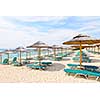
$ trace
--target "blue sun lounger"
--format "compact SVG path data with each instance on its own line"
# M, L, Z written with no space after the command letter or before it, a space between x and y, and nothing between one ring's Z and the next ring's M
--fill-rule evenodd
M33 63L34 64L27 64L27 68L28 67L32 69L45 69L47 67L43 65L37 65Z
M42 62L43 65L52 65L52 62Z
M9 62L7 58L2 61L4 62L0 62L0 64L7 65L9 64Z
M84 75L88 80L88 76L92 76L96 77L96 79L97 81L100 77L100 72L95 72L84 70L78 70L68 69L64 69L64 71L69 74L71 73L76 75L73 77L76 77L78 75Z
M98 67L97 66L89 65L82 65L82 68L83 66L85 70L92 71L96 71L97 68L98 70ZM78 68L76 67L81 65L78 64L68 64L66 65L72 69L75 68Z
M76 67L81 65L78 64L67 64L67 66L72 67Z

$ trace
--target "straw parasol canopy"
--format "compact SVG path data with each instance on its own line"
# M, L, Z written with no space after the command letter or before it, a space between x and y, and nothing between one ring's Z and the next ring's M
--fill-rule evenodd
M93 44L100 43L100 39L96 39L92 38L91 37L87 35L80 34L74 37L73 38L73 39L65 42L62 44L69 45L74 45L72 44L77 45L75 44L80 45L80 67L82 64L82 44Z
M49 48L51 46L49 46L45 43L41 41L38 41L32 45L26 47L29 48L37 48L38 49L38 53L39 65L41 65L41 48Z
M20 61L20 65L22 65L22 55L21 57L22 52L26 52L25 48L23 47L20 47L16 48L16 51L19 52L19 56L20 60L18 61Z

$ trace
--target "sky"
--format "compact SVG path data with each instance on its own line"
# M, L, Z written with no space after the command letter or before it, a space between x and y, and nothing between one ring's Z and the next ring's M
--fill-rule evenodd
M75 36L79 34L86 34L91 36L95 38L100 38L100 17L98 16L1 16L0 19L0 48L4 48L9 49L13 48L13 49L18 47L21 46L25 47L30 45L38 41L42 41L48 44L49 45L62 45L62 43L73 38Z

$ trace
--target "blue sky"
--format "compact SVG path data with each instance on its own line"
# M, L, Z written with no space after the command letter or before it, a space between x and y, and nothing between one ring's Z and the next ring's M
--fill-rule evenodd
M24 47L34 43L35 42L40 40L41 41L45 42L50 45L56 44L58 45L62 45L63 42L68 40L72 38L72 37L81 33L90 35L95 38L100 38L100 17L94 16L86 16L88 17L82 16L1 16L0 19L0 48L15 48L19 46L24 46Z

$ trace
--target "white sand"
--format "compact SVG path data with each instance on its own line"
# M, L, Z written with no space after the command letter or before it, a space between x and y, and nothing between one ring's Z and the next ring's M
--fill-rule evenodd
M96 78L91 78L90 76L88 80L82 77L78 77L74 78L74 76L70 75L72 76L67 76L65 72L63 71L66 66L67 68L66 64L69 63L76 63L71 60L66 60L64 61L53 61L53 65L52 66L48 66L46 70L37 70L28 68L25 66L17 67L10 65L0 65L0 83L24 83L26 82L31 83L35 82L36 83L95 83L99 82L94 79ZM91 63L83 63L85 64L96 65L100 66L100 62L95 62ZM98 57L98 55L92 55L94 56L93 59L98 59L100 60Z
M47 82L51 83L53 82L54 83L81 83L86 82L84 83L91 82L93 83L98 81L95 81L95 79L91 79L87 80L86 79L81 77L82 78L77 77L77 78L72 77L74 76L69 76L65 75L65 72L63 70L65 66L64 66L66 63L66 61L62 61L60 62L53 62L55 63L51 66L47 66L49 67L47 69L42 71L43 70L37 70L28 68L24 66L20 67L17 67L9 65L0 65L0 82L4 82L5 84L5 82L9 83L16 82L16 83L23 82L21 83L26 82L30 82L28 83L32 82L45 83L49 83ZM67 63L69 62L68 60Z

